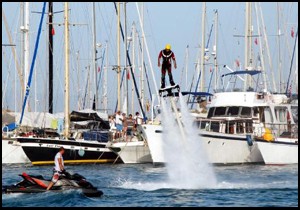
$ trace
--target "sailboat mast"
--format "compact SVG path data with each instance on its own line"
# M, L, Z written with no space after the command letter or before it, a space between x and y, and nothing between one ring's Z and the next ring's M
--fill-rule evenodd
M141 27L143 39L144 44L145 42L145 47L149 63L151 71L152 77L154 84L155 92L158 93L158 88L157 86L155 77L153 68L150 55L148 47L146 38L144 30L144 24L142 20L141 19L140 10L139 12L138 2L136 2L136 6L138 14L139 20ZM160 97L158 97L158 100L160 100ZM143 65L143 64L144 63L140 64Z
M27 79L29 74L29 59L30 55L29 46L30 42L29 37L29 2L25 2L24 13L24 30L23 28L24 36L24 90L26 90L27 83Z
M273 92L277 92L277 90L274 77L274 73L273 69L272 60L270 52L266 30L265 24L264 23L264 19L261 6L260 2L258 3L259 7L259 13L261 18L262 26L262 30L264 38L264 40L266 47L269 64L269 67L271 74L273 88Z
M107 82L108 68L108 64L109 66L108 61L108 41L106 41L106 47L105 45L106 49L105 48L106 56L106 67L104 73L104 83L103 81L104 85L104 108L106 114L108 109L108 104L107 89Z
M245 37L245 70L252 70L252 51L251 47L252 39L252 17L251 19L252 13L252 2L246 2L246 15ZM244 91L246 91L247 87L248 86L252 87L251 83L251 79L250 75L246 75L246 77L244 85Z
M282 84L283 86L282 81L282 64L281 55L280 51L281 53L280 38L281 34L280 25L280 11L279 4L278 2L276 3L277 9L277 29L278 33L277 37L278 49L278 67L279 83L279 93L283 93L284 89L283 91Z
M49 113L53 113L53 36L52 32L53 28L53 2L49 2L48 9L48 21L49 29L48 33L49 43L48 47L49 57L49 105L48 110L49 108Z
M120 2L118 2L117 7L118 5L118 10L117 27L117 58L117 90L118 100L117 105L118 103L117 109L120 110L121 108L121 104L120 83L121 78L120 71Z
M68 7L68 2L65 2L64 7L64 16L65 16L64 20L65 38L65 91L65 114L65 132L64 134L65 138L68 138L69 134L69 26Z
M127 63L127 51L128 53L127 48L127 22L126 5L128 3L124 2L124 35L125 37L124 42L125 54L124 52L125 64L125 71L126 75L125 86L125 95L126 99L125 102L126 100L125 108L126 106L125 110L125 113L128 114L128 81L127 74L129 73Z
M141 61L141 102L143 108L144 106L144 38L145 34L143 32L142 35L142 44ZM142 27L144 27L144 4L145 3L141 2L141 19Z
M214 22L215 28L215 43L214 50L213 50L215 54L214 57L214 61L215 69L214 74L215 72L215 76L214 80L215 78L214 84L215 82L214 87L216 91L218 85L217 83L218 75L218 71L217 56L217 50L218 32L217 34L218 30L218 12L216 9L215 14L215 24Z
M20 58L21 56L21 68L23 72L24 70L24 60L25 62L24 56L25 34L24 36L25 30L25 20L24 11L25 13L24 4L25 4L24 2L20 2L20 10L21 24L20 28L22 33L20 33L21 35L20 40L21 38L21 49L20 47L21 53L22 51ZM19 77L20 77L21 85L21 98L22 102L24 100L26 87L26 85L25 87L26 81L24 73L25 72L21 73ZM3 16L4 12L2 12L2 18L4 21L5 26L6 28L7 24L5 16L4 15ZM11 39L10 37L12 36L9 36L10 40ZM15 52L14 49L13 52ZM21 108L22 110L22 105ZM6 31L8 31L7 29ZM16 109L15 111L17 111ZM15 55L14 56L15 58ZM17 62L16 63L17 65Z
M135 24L133 21L132 28L132 71L134 75L135 72L135 39L136 35ZM131 113L134 113L134 83L132 79L132 91L131 95L132 103Z
M204 91L205 83L205 65L204 60L205 44L205 30L206 8L206 2L203 2L202 15L202 33L201 50L201 78L200 91L202 92Z
M93 16L93 52L92 56L93 62L93 67L95 83L95 102L94 100L95 106L95 111L97 110L98 106L98 97L97 80L97 63L96 59L97 54L96 43L96 27L95 10L95 2L93 2L93 10L92 8Z
M264 89L267 90L267 80L265 64L264 59L263 51L262 40L260 36L259 39L259 50L261 63L262 71L263 81ZM255 9L257 21L258 34L261 34L260 27L259 17L258 8L258 4L257 2L253 3L255 4Z

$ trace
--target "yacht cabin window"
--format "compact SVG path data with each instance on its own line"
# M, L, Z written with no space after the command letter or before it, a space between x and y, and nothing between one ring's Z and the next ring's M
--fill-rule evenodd
M264 110L264 119L262 119L262 122L268 123L272 123L273 121L271 110L269 107L266 107Z
M242 107L242 109L240 115L243 117L251 117L252 113L251 115L251 108L249 107Z
M216 107L215 109L214 116L223 116L227 113L226 112L227 107Z
M231 107L228 107L227 115L230 116L238 116L239 112L239 107L235 106Z
M287 107L275 107L275 113L276 117L279 122L286 122L287 120Z
M210 107L208 113L207 118L211 118L214 114L215 107L211 107L211 109Z

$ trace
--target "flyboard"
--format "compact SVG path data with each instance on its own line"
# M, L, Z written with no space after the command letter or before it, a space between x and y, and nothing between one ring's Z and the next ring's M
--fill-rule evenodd
M177 96L178 98L180 90L180 86L177 84L176 84L172 86L168 86L164 88L160 88L159 90L159 94L160 98L161 96L165 97L170 96ZM165 95L161 95L165 92L168 94ZM177 90L177 92L173 92L173 90Z
M172 86L168 86L164 88L160 88L159 91L159 96L162 97L168 97L171 103L172 108L175 113L175 117L179 126L180 131L182 139L186 140L185 135L185 133L183 127L182 122L180 119L180 118L177 107L174 100L174 97L179 97L180 95L180 86L177 84L176 84ZM165 93L167 94L162 94Z

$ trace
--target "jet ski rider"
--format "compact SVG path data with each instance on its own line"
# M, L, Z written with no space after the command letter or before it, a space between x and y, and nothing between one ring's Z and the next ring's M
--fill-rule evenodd
M60 147L59 151L56 155L54 159L55 165L55 167L53 169L53 176L51 181L47 188L47 190L50 190L52 187L58 180L61 175L66 173L64 166L63 155L65 151L63 147Z

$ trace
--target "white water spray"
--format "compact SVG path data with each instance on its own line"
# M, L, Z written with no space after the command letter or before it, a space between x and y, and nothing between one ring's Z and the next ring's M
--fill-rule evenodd
M166 165L170 182L175 188L188 189L211 188L216 188L216 178L212 167L208 162L206 152L202 144L201 138L198 134L199 132L197 128L193 126L193 119L188 110L187 106L184 101L182 96L180 96L181 120L183 124L183 134L171 109L172 105L171 100L175 100L175 98L169 98L161 101L162 105L162 114L163 136L163 147L164 157L166 161Z

